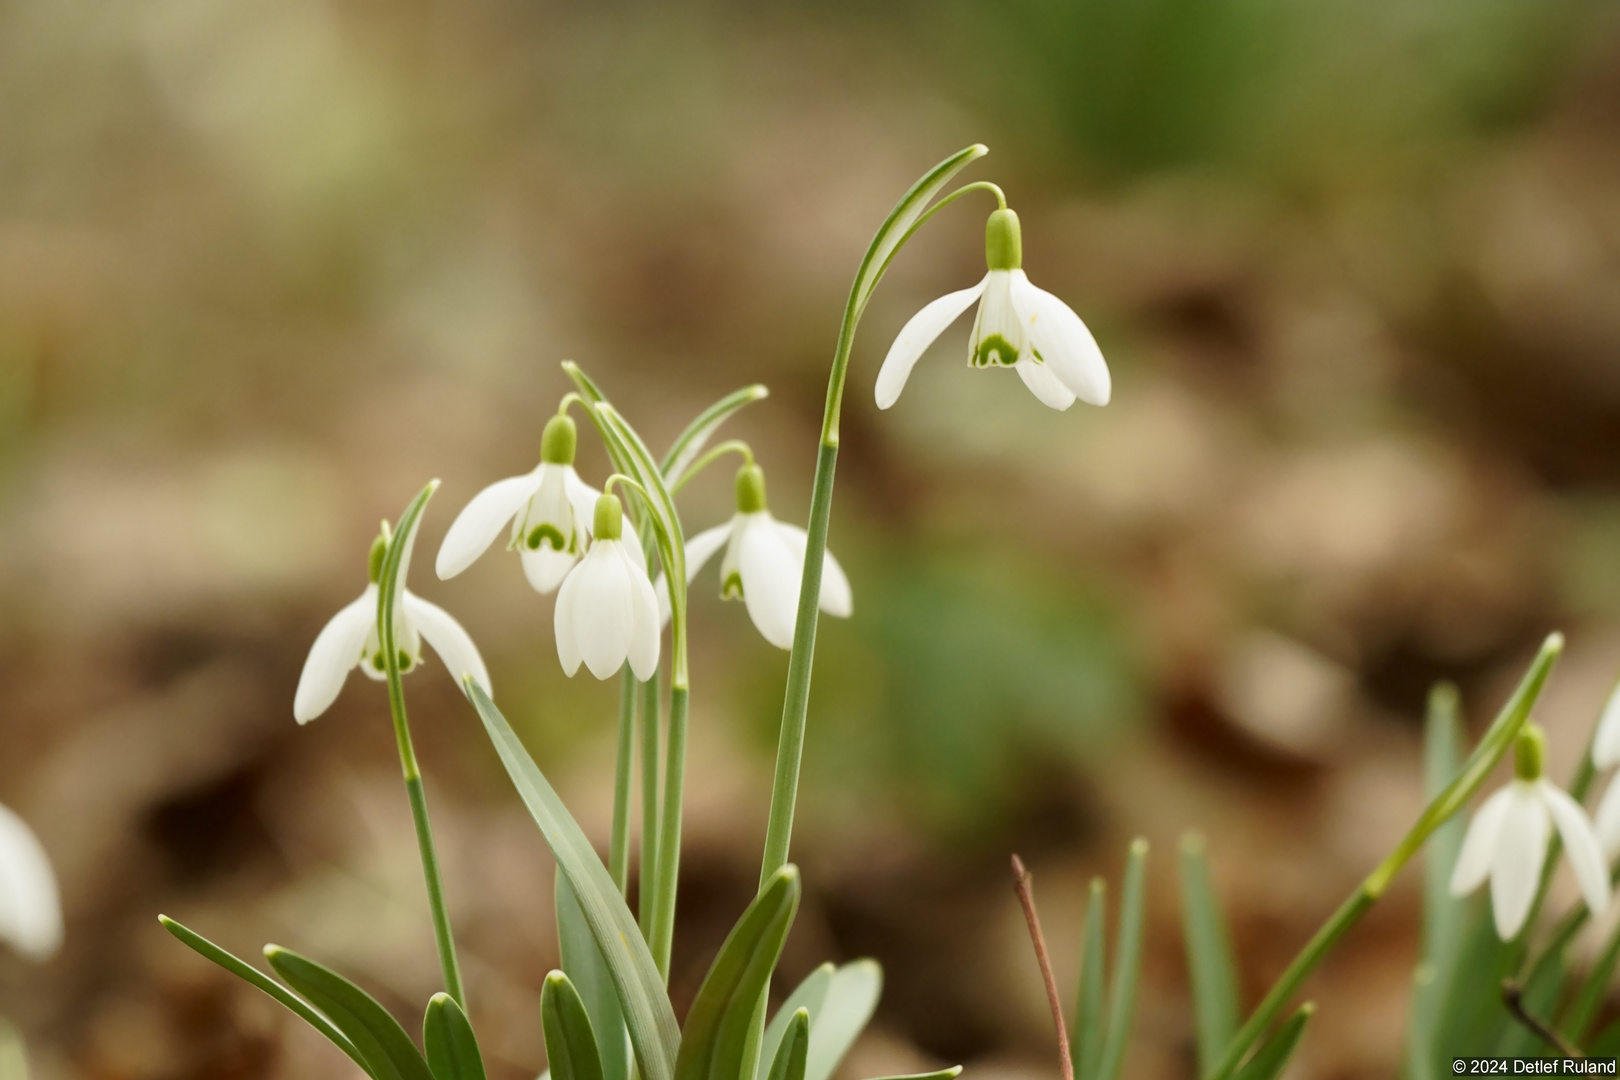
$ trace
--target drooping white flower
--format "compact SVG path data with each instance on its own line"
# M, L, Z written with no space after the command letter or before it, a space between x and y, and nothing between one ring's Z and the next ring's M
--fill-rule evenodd
M697 534L686 545L688 584L714 554L724 548L720 571L722 598L743 600L755 626L766 640L782 649L792 648L808 539L805 530L776 520L766 507L763 471L750 463L739 470L736 483L736 513L728 522ZM850 581L830 550L824 554L821 588L818 600L821 611L839 617L849 617L854 607ZM659 580L659 596L662 618L669 618L667 582Z
M56 879L45 851L27 824L11 810L0 804L0 941L5 941L26 958L36 961L48 960L59 949L63 935L63 918Z
M300 724L308 723L326 711L335 700L350 672L357 667L373 680L386 680L386 665L379 634L379 582L388 542L386 534L373 543L370 561L370 583L360 596L333 616L318 635L307 657L295 695L294 714ZM395 610L395 633L401 673L408 673L423 661L423 640L432 647L458 682L469 674L488 692L492 693L488 672L474 643L460 624L443 609L402 588Z
M1601 914L1610 899L1609 878L1599 840L1583 808L1542 774L1545 737L1539 726L1530 722L1522 728L1515 746L1515 779L1486 799L1469 825L1450 883L1450 891L1458 897L1472 892L1489 878L1496 931L1504 941L1513 939L1522 929L1535 898L1553 827L1557 828L1585 901L1594 915Z
M588 551L562 582L555 607L554 624L559 659L567 676L575 676L582 662L598 680L610 678L628 661L634 676L645 682L657 671L660 642L658 607L638 543L623 538L623 509L617 497L606 493L597 499L593 514L594 539Z
M1078 315L1062 300L1030 283L1021 266L1021 233L1016 213L1005 208L992 212L986 227L987 274L976 286L948 294L926 305L903 327L886 356L877 378L875 394L878 407L886 410L896 402L916 362L933 341L975 301L980 302L969 344L968 362L972 368L1012 367L1040 402L1060 411L1069 408L1077 398L1095 406L1107 405L1111 395L1111 377L1098 345Z
M576 426L571 418L559 415L548 421L542 437L541 463L530 473L501 480L485 488L468 503L448 530L436 560L436 574L443 580L459 574L483 553L510 521L512 527L509 548L518 550L526 577L536 591L545 594L555 590L583 554L590 538L590 522L599 492L581 480L573 466L577 441Z
M1620 684L1617 684L1606 703L1594 734L1591 752L1592 762L1597 769L1605 769L1620 765Z

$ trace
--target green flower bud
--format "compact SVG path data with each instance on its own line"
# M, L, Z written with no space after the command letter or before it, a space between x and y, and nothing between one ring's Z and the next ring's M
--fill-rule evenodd
M765 481L763 470L755 464L750 464L739 469L736 479L736 505L738 512L747 514L760 512L766 510Z
M1515 775L1518 780L1532 781L1539 779L1543 775L1545 755L1546 740L1544 731L1539 724L1528 722L1521 728L1516 738L1514 750Z
M541 449L541 461L548 464L571 465L575 459L577 444L577 429L574 421L566 415L556 415L548 421L543 431Z
M989 271L1021 269L1022 250L1021 230L1017 213L1006 208L996 210L989 216L986 226L986 261Z
M623 514L621 501L615 496L610 494L603 494L596 502L594 517L593 537L597 541L621 539L622 534L622 522Z

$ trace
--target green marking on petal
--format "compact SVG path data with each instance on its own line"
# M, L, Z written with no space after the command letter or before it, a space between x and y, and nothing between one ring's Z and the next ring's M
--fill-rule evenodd
M530 550L538 550L544 541L554 550L559 551L566 549L572 550L572 546L559 529L548 523L536 526L528 533L526 540L527 545Z
M989 367L996 366L1013 367L1017 362L1019 351L1000 334L994 334L980 340L972 362L975 367Z
M743 587L740 573L734 572L725 577L722 583L721 594L723 600L743 600Z

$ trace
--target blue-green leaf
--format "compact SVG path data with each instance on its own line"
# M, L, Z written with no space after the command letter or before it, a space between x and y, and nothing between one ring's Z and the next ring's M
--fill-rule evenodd
M1407 1080L1434 1080L1451 1073L1443 1066L1435 1040L1446 993L1453 980L1461 952L1462 934L1467 924L1465 900L1450 895L1449 879L1461 846L1465 822L1458 815L1439 827L1428 840L1424 863L1422 960L1414 977L1408 1038ZM1439 683L1430 691L1425 726L1424 763L1424 799L1433 800L1452 782L1459 769L1464 745L1457 689L1449 683Z
M605 1080L628 1080L630 1055L622 1012L610 971L595 942L578 899L565 874L558 874L555 879L555 899L562 967L578 992L590 1017Z
M1293 1054L1315 1009L1314 1003L1308 1001L1296 1011L1236 1074L1235 1080L1272 1080L1280 1074Z
M810 1032L810 1012L801 1006L789 1015L784 1034L775 1051L771 1054L768 1080L805 1080L805 1074Z
M743 1071L756 1008L778 959L798 906L800 885L798 870L790 864L775 873L763 886L723 943L688 1012L675 1068L675 1080L735 1080Z
M1204 838L1194 833L1183 837L1181 853L1181 878L1184 926L1189 977L1193 998L1200 1076L1210 1075L1238 1027L1238 981L1225 920L1210 879Z
M599 1051L589 1017L579 994L566 974L560 971L552 971L547 977L543 986L541 1002L542 1020L551 1077L555 1080L603 1080Z
M660 465L666 483L677 488L682 476L703 450L715 430L734 413L745 406L769 396L767 388L759 383L735 391L711 405L696 417L672 444Z
M1109 1019L1103 1051L1096 1080L1115 1080L1121 1070L1129 1043L1131 1025L1134 1018L1137 984L1141 965L1145 900L1145 862L1148 846L1145 839L1138 838L1130 845L1121 897L1120 927L1114 950L1114 977L1109 1000Z
M820 1011L812 1016L806 1080L828 1080L870 1020L881 994L883 979L882 967L872 959L861 959L843 965L834 973Z
M812 1023L821 1010L833 980L835 967L829 962L818 967L798 985L779 1009L764 1032L759 1066L756 1071L757 1080L766 1080L766 1074L775 1060L779 1048L795 1013L801 1009L806 1010Z
M207 939L167 916L159 915L159 923L172 935L200 955L259 989L298 1016L329 1040L369 1074L370 1067L351 1041L328 1020L285 987L260 971Z
M481 688L469 680L465 685L501 760L574 890L591 933L611 975L643 1080L672 1080L681 1035L656 965L636 922L594 849L502 714Z
M440 992L431 997L424 1019L424 1044L425 1056L435 1080L486 1080L486 1074L474 1032L465 1014L457 1002L446 993Z
M1101 1060L1106 1029L1106 909L1107 887L1104 878L1098 877L1091 882L1084 923L1080 983L1074 1029L1076 1036L1071 1053L1077 1080L1096 1080Z
M377 1080L434 1080L423 1057L401 1025L368 994L343 977L312 960L274 945L267 945L264 950L267 960L284 981L330 1019L352 1042Z

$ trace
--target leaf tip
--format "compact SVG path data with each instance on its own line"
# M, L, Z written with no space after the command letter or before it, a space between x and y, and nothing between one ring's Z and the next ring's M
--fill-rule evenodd
M1192 856L1203 856L1207 850L1207 841L1204 835L1198 830L1189 830L1181 836L1180 846L1183 853Z
M1141 858L1146 856L1149 848L1149 843L1147 839L1139 836L1132 841L1129 848L1129 853L1132 858Z

